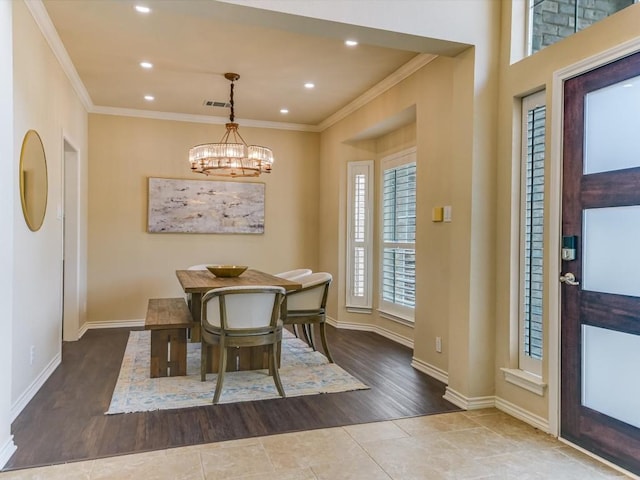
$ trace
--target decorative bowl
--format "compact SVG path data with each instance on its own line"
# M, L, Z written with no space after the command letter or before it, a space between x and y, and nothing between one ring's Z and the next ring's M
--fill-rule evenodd
M219 277L236 277L242 274L249 266L229 265L207 265L206 267L214 276Z

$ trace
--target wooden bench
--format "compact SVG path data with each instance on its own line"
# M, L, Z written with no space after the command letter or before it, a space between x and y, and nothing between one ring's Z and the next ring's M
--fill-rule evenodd
M193 320L184 298L161 298L149 300L145 323L145 329L151 331L150 378L173 376L183 376L187 374L187 330L197 325Z

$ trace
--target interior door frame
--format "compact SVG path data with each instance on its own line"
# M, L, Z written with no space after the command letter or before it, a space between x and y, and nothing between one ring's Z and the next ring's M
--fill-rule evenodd
M549 413L549 432L561 440L560 433L560 382L561 364L560 360L561 320L561 293L559 278L561 270L560 250L561 246L560 241L562 233L562 179L563 153L564 81L634 53L640 52L640 37L619 45L556 71L553 73L551 111L552 127L550 145L549 180L549 228L547 261L548 267L546 277L548 283L549 341L548 369L549 375L548 383Z

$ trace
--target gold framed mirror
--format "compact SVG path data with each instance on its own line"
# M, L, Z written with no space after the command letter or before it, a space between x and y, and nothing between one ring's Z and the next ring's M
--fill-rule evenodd
M20 166L19 170L20 180L20 191L23 214L26 222L30 230L36 231L41 228L44 218L47 204L48 186L47 168L45 152L40 136L35 130L29 130L25 135L23 140L20 158Z

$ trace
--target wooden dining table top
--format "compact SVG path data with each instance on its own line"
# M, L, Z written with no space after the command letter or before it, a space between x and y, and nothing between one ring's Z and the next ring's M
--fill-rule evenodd
M270 286L270 285L283 287L287 291L291 291L299 289L303 286L299 283L295 282L260 271L252 269L248 269L237 277L216 277L207 270L177 270L176 275L183 289L187 293L203 293L209 290L216 288L235 286L252 286L256 285L265 286Z

